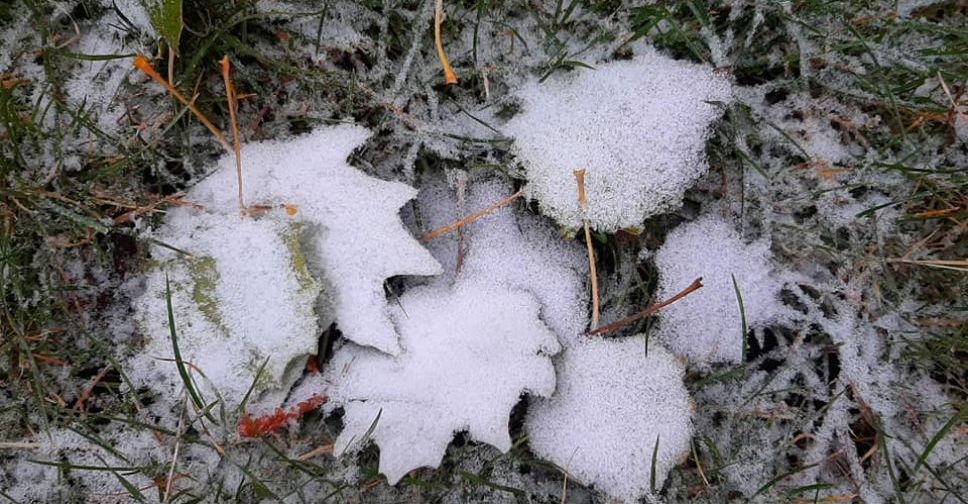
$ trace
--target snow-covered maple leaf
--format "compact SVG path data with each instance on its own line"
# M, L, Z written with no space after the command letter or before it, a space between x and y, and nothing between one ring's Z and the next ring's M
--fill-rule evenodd
M560 349L556 338L538 317L539 304L531 295L486 282L459 282L452 288L440 284L411 290L401 297L399 307L393 308L393 319L400 330L402 351L396 358L351 343L339 348L329 365L326 380L329 384L330 407L343 406L345 428L334 444L336 454L362 446L372 440L380 447L380 470L392 484L413 468L437 466L455 432L466 430L471 438L506 451L512 446L507 424L510 412L523 392L548 397L555 389L554 369L549 357Z
M149 341L135 372L145 383L180 387L180 378L171 362L172 352L165 301L166 273L171 277L173 309L182 354L228 402L238 405L255 379L262 363L269 359L255 389L267 408L277 406L298 375L306 355L315 352L320 330L336 320L348 340L396 355L400 350L383 286L386 279L398 275L426 275L440 273L440 265L404 228L398 215L400 207L417 192L404 184L378 180L350 167L345 159L368 137L367 129L345 126L320 129L308 135L291 140L249 144L242 148L245 199L250 208L249 216L241 217L237 200L236 170L233 158L224 157L212 175L191 189L185 198L196 205L173 209L152 237L154 267L149 270L145 289L134 303Z
M268 217L301 221L316 227L308 245L307 258L314 267L314 273L323 276L332 296L336 319L344 337L361 345L371 346L383 352L398 354L397 334L389 321L384 283L387 278L399 275L433 275L441 273L440 265L404 228L399 218L399 208L416 195L416 190L402 183L384 181L371 177L347 164L347 158L370 134L367 129L351 126L319 128L308 135L284 141L264 142L242 146L245 201L249 204L270 205L275 208ZM236 172L233 159L225 156L214 174L196 186L188 198L211 210L238 213L236 194ZM280 208L288 204L296 213L291 216Z

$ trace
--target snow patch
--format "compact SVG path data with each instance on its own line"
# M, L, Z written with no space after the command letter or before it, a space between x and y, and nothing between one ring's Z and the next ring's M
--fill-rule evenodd
M529 81L518 94L523 101L524 111L509 121L504 130L515 139L515 149L526 168L530 194L538 200L543 211L565 226L576 228L582 224L573 170L585 168L589 223L595 229L609 232L637 226L646 218L678 205L686 189L707 170L703 152L708 127L721 113L721 109L708 101L727 102L731 97L730 83L707 67L671 59L647 48L635 60L607 63L594 70L584 70L579 73L553 77L544 83Z
M661 488L668 472L687 451L692 431L691 417L692 405L683 381L684 367L672 354L653 342L649 344L647 356L645 338L640 335L620 340L591 339L566 350L558 365L558 389L551 399L537 401L529 411L525 426L531 448L537 455L554 463L584 484L590 484L618 499L631 503L650 492L653 453L657 442L654 488Z
M746 244L732 226L719 217L709 214L674 230L668 235L665 245L656 253L656 263L661 275L656 299L668 299L700 277L704 287L658 312L661 321L658 338L675 353L697 363L722 362L740 362L742 355L742 327L740 310L733 282L734 276L742 297L748 327L755 328L779 319L786 311L779 297L784 282L772 271L768 242L761 240Z
M486 283L459 282L451 289L444 286L429 286L413 290L402 296L393 311L393 319L400 331L403 353L395 357L349 343L338 350L328 368L330 407L345 407L344 429L334 444L336 454L363 446L371 439L380 447L380 470L393 485L413 468L437 466L455 432L467 430L471 438L506 451L512 446L507 424L510 412L523 392L546 396L553 392L555 384L554 368L549 357L560 349L555 337L538 319L538 303L531 295Z

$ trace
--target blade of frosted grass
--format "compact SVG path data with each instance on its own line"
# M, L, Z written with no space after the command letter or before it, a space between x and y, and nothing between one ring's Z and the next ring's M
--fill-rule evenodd
M731 276L732 282L740 313L742 330L742 343L741 362L745 362L748 350L748 326L745 311L744 301L737 282L734 275L732 273Z
M953 428L968 419L968 403L962 409L955 414L951 418L930 440L916 462L914 470L916 472L924 465L929 455L945 435Z
M146 498L138 488L116 470L111 469L110 471L118 480L132 498L139 502L146 502ZM106 466L108 466L107 462L99 455L96 457Z
M893 489L897 498L897 502L903 504L906 502L901 491L895 471L894 466L891 459L891 455L886 444L886 435L878 424L878 426L874 426L877 431L876 437L876 443L878 450L883 452L884 459L888 474L892 484Z
M188 391L193 403L198 410L203 410L205 416L212 422L217 424L216 420L212 417L200 396L196 390L182 358L178 344L177 332L175 326L171 296L170 281L166 272L166 290L165 295L167 315L170 335L176 367L186 389Z
M268 356L260 366L252 382L246 392L238 408L238 413L241 414L245 412L245 409L252 393L256 385L264 372L269 360Z
M660 437L657 435L653 450L651 459L650 474L650 489L652 493L656 493L656 475L657 459Z

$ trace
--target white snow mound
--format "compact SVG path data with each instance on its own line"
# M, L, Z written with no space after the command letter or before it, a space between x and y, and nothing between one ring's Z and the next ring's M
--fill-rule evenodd
M471 438L506 451L512 447L507 425L510 412L524 392L548 397L555 389L555 375L550 356L560 349L552 332L538 320L539 305L531 295L486 283L458 283L453 289L439 284L407 291L393 311L393 318L400 331L403 353L394 357L349 343L339 349L328 367L326 379L329 383L330 407L344 406L344 427L334 446L337 454L363 446L373 440L380 448L380 470L393 485L411 470L421 467L437 467L455 433L466 430Z
M787 310L779 298L784 281L773 272L768 242L764 240L745 243L735 229L720 217L710 214L674 229L668 236L665 245L656 253L656 263L661 276L656 299L667 299L691 284L697 277L702 277L703 287L659 312L660 324L658 337L671 350L695 363L726 362L738 363L742 357L742 318L733 282L734 276L742 298L748 328L754 328L778 320Z
M631 503L650 492L653 453L658 439L655 468L655 488L660 488L668 472L687 451L692 430L692 404L682 380L685 369L673 355L654 342L650 342L647 355L642 335L620 340L593 339L565 350L558 364L558 389L552 398L538 401L531 406L525 425L530 447L538 456L554 463L585 485L592 485L617 499Z
M703 152L708 127L721 113L720 108L706 101L728 102L731 97L730 83L707 67L668 58L650 49L645 49L633 60L607 63L593 70L553 77L544 83L531 81L518 93L523 101L523 112L510 120L503 130L515 139L515 148L526 169L530 195L537 199L543 211L565 226L576 228L582 224L573 170L586 169L585 181L588 201L588 220L593 229L609 232L640 225L644 219L679 204L684 193L707 169Z

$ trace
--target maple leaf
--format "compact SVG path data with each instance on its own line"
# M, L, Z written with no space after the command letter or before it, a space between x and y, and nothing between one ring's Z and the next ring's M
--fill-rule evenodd
M149 270L145 291L135 303L149 340L139 373L144 382L156 382L155 368L175 387L181 382L177 373L164 359L173 357L168 330L165 300L165 273L172 277L172 303L183 356L228 402L238 404L255 380L255 394L263 398L262 410L277 406L302 369L305 356L316 352L318 329L336 321L346 338L391 354L400 353L398 337L390 319L384 285L387 278L399 275L425 275L441 273L440 266L403 226L398 215L400 207L417 193L412 187L371 177L348 165L345 159L369 136L367 129L344 126L321 129L293 140L249 144L242 148L246 178L245 201L250 203L245 216L239 214L235 158L224 156L214 173L191 189L185 197L195 205L173 209L153 236L152 258L157 266ZM264 361L265 369L256 381Z
M404 352L396 358L351 344L341 347L332 358L326 380L332 385L327 391L333 404L345 407L344 429L334 444L336 454L361 447L371 440L380 446L380 470L392 485L413 468L437 466L455 432L466 430L471 438L506 451L512 446L507 424L510 412L524 392L548 397L555 389L555 375L550 356L560 350L556 337L538 318L539 304L531 295L493 284L459 282L452 289L441 284L410 290L400 300L400 307L393 310L393 319L399 327Z

